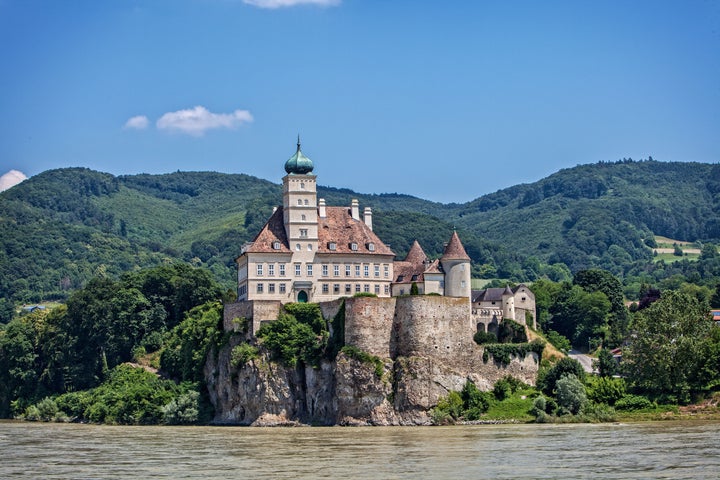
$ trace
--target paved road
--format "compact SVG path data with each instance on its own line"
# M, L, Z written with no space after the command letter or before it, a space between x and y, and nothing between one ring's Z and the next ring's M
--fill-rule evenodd
M593 359L590 356L583 354L580 351L572 349L568 354L569 357L574 359L578 361L582 366L584 370L588 373L593 373L592 363Z

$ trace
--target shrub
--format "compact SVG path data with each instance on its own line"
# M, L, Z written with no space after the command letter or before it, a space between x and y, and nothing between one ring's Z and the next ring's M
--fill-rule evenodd
M585 378L585 372L581 364L576 360L569 358L563 358L546 371L542 371L538 374L537 383L537 388L547 395L552 395L556 388L557 381L565 374L571 374L573 375L582 382Z
M372 297L377 298L377 295L373 293L369 292L358 292L353 295L353 297L357 298L360 297Z
M581 413L583 421L598 422L611 422L616 420L616 414L615 409L608 405L604 404L595 404L587 403L583 408Z
M520 359L524 359L528 353L535 352L541 359L545 344L541 339L536 339L529 343L513 344L488 344L484 346L483 361L487 362L491 356L496 363L505 365L509 364L512 355Z
M571 348L571 343L569 339L557 332L553 330L549 330L545 335L548 341L559 350L564 353L567 353Z
M274 357L280 360L287 366L295 367L300 360L314 366L318 365L328 340L328 334L327 330L317 334L309 324L299 322L293 315L281 313L276 321L264 325L257 331L257 336L265 347L272 353Z
M568 413L577 414L584 407L587 402L587 398L585 388L580 380L574 374L564 374L556 383L556 387L557 393L556 397L561 413Z
M158 331L152 331L143 338L141 344L146 350L149 353L155 352L161 348L163 341L163 336L162 332Z
M197 422L199 418L200 404L200 394L196 391L191 391L180 395L162 407L163 423L170 424L192 424Z
M240 343L232 349L231 354L231 359L230 361L233 368L237 368L249 362L249 361L257 359L259 355L257 347L254 346L247 343Z
M137 346L132 349L131 355L132 353L132 358L134 362L137 362L144 357L147 353L145 347L141 346Z
M459 392L451 391L447 396L439 400L437 406L433 409L432 416L433 419L437 418L444 419L444 424L449 422L453 423L462 416L464 409L464 403Z
M478 331L474 334L473 339L477 345L481 345L489 343L497 343L497 338L495 334L491 332Z
M354 346L342 346L341 352L349 357L364 363L374 365L374 372L377 377L381 378L384 372L384 364L380 358L372 355Z
M476 420L479 416L481 414L487 411L490 405L490 402L486 393L480 391L472 381L467 381L460 393L463 402L463 406L466 411L465 416L468 420Z
M637 395L626 395L615 402L615 409L618 410L630 411L635 410L639 410L653 407L655 405L650 400L643 396Z
M626 385L625 380L621 378L601 377L589 377L587 380L588 392L588 396L593 402L613 405L626 394Z
M499 343L526 343L528 340L526 331L524 326L510 319L503 319L499 326L497 337Z

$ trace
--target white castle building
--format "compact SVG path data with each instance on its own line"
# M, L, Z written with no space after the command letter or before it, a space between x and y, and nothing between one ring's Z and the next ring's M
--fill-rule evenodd
M238 266L238 301L257 300L273 300L283 302L323 302L364 292L386 297L410 294L413 282L421 293L434 293L446 296L471 298L470 260L457 234L453 232L442 257L430 262L416 241L404 261L394 262L395 253L377 237L372 228L372 210L366 206L361 217L359 203L355 199L346 207L327 206L324 199L317 199L317 184L312 161L302 153L299 138L296 152L285 164L286 175L283 179L283 205L277 208L253 241L244 245L236 261Z

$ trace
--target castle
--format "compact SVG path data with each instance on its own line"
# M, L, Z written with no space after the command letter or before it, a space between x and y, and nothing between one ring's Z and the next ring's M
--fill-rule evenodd
M283 178L283 204L277 207L255 238L243 246L237 260L238 302L226 307L226 318L242 317L252 321L252 334L259 328L260 322L277 318L282 304L290 302L312 302L324 305L337 305L337 300L363 293L373 294L380 299L402 297L416 292L425 296L424 305L430 306L434 301L427 294L458 299L450 310L467 320L471 339L473 330L494 332L503 318L512 319L523 324L535 318L535 299L529 288L522 284L513 289L490 288L480 291L471 290L471 262L457 233L453 232L440 259L430 260L416 240L404 260L394 261L395 254L373 231L371 207L365 207L361 218L359 202L354 199L349 207L328 206L323 198L317 199L317 181L312 160L302 153L299 137L296 151L285 163L286 174ZM402 301L403 305L421 302L420 297L414 296ZM378 305L397 304L378 301Z
M513 319L522 324L535 318L535 299L527 285L471 291L471 263L457 232L453 232L440 258L431 260L416 241L404 259L396 261L394 252L373 232L371 208L365 208L361 219L358 201L353 199L349 207L327 206L323 199L318 199L312 161L302 153L299 140L296 152L285 164L282 206L276 208L254 240L244 245L238 258L238 302L225 304L223 323L225 331L237 333L215 356L209 356L205 368L210 397L217 410L216 422L261 425L277 425L295 421L327 425L427 425L430 411L447 392L461 390L468 380L485 392L507 374L527 383L534 383L540 361L537 351L524 347L502 360L474 341L475 332L498 332L502 319ZM292 302L317 302L333 337L342 339L342 343L375 357L379 363L368 364L341 350L334 359L322 359L319 365L300 365L296 369L261 360L238 365L233 362L234 347L245 341L253 342L262 322L277 320L284 304Z

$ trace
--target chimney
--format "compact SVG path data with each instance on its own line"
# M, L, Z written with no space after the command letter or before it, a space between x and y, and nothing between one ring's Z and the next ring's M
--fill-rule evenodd
M319 212L318 214L320 218L325 218L326 216L326 202L324 198L320 198L318 201L318 208Z
M363 217L364 215L364 221L365 223L369 228L371 230L373 229L372 222L372 211L370 207L365 207Z
M354 220L360 220L359 213L359 201L356 199L352 199L351 204L351 215Z

